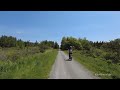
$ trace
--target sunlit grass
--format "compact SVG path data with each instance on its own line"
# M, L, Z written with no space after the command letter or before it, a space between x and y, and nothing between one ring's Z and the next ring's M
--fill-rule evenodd
M74 51L73 54L73 56L75 59L76 60L82 64L87 68L92 71L93 71L94 75L98 75L100 77L104 79L119 79L120 77L120 65L118 64L114 64L110 63L112 64L107 63L107 61L96 57L97 58L95 58L81 54L80 51ZM65 53L68 53L66 50Z
M15 61L8 60L6 61L1 61L0 59L0 78L3 79L44 79L48 78L51 68L54 62L57 55L57 50L49 50L44 53L37 53L33 55L29 55L25 57L22 57L18 59Z

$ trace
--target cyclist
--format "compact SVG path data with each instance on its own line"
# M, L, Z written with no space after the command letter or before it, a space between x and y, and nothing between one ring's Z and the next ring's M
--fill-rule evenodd
M69 49L69 60L72 60L72 46L70 46Z

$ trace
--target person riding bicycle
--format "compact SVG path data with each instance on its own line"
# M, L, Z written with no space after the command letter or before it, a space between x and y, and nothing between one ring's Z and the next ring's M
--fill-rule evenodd
M70 46L69 49L69 59L73 60L72 59L72 46Z

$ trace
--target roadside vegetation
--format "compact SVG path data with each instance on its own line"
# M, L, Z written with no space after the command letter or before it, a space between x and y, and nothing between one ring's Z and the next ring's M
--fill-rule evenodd
M57 49L59 48L59 44L58 46L57 42L50 41L44 40L46 41L37 42L37 41L33 43L34 42L27 41L23 41L20 39L17 40L15 37L9 36L4 36L0 37L0 79L43 79L48 78L49 73L56 58L57 54Z
M85 38L82 39L82 38L77 39L72 37L63 37L61 44L61 49L65 51L67 53L69 52L67 51L66 51L70 45L73 46L74 46L73 51L73 56L76 60L82 64L87 68L92 71L93 71L94 75L98 76L104 79L119 79L120 77L120 39L110 40L112 41L106 42L101 41L99 42L94 42L90 41Z

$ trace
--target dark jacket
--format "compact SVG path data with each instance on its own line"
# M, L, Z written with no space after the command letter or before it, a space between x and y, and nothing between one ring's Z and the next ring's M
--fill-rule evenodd
M72 48L69 48L69 54L72 54Z

